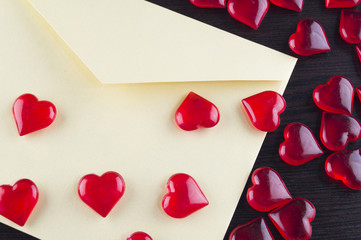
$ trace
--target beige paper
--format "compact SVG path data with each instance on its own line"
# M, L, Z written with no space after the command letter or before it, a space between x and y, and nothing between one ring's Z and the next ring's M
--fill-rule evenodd
M241 108L241 99L264 90L274 90L282 93L295 63L295 59L284 60L285 56L258 45L249 48L249 55L261 48L267 63L282 61L288 62L283 70L284 81L252 81L197 83L169 83L102 85L41 17L24 1L0 0L0 77L2 81L0 100L0 162L2 167L0 171L0 184L12 184L22 178L29 178L37 184L40 192L39 202L24 228L19 227L1 216L0 221L44 240L84 239L91 240L109 240L124 239L133 232L141 230L149 233L154 239L163 240L205 239L212 240L222 240L265 135L251 126ZM77 184L81 177L89 173L101 174L108 170L117 171L124 177L126 184L126 193L106 219L102 218L82 202L77 195ZM183 171L194 177L209 200L210 205L185 219L172 219L161 210L161 198L166 193L165 184L170 175ZM18 135L11 111L13 101L22 94L27 92L35 94L39 99L52 101L58 109L57 119L49 128L22 137ZM174 111L189 91L193 91L215 103L220 110L221 119L217 127L191 132L182 131L174 124ZM255 64L245 75L257 74L260 64ZM279 76L275 69L273 74L269 74L270 79Z
M29 0L38 11L73 50L101 82L106 83L163 82L221 81L228 80L288 80L290 73L295 63L295 59L247 40L163 8L143 0L46 0Z

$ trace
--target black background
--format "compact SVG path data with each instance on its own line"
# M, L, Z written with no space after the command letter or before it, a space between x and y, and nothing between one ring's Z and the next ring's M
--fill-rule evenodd
M342 39L339 33L340 9L326 9L324 0L305 0L303 11L299 13L277 7L271 4L268 12L258 30L254 30L233 19L228 13L226 9L203 9L195 7L187 0L151 0L149 1L208 24L290 55L297 56L288 48L288 37L296 31L297 23L302 19L311 18L319 22L323 26L331 46L331 52L305 57L300 57L291 78L284 95L287 105L286 111L281 115L281 126L275 131L268 134L253 169L263 166L273 167L282 177L293 197L307 198L316 206L316 219L312 222L313 230L312 239L348 240L355 239L361 239L361 191L350 190L340 183L329 178L324 171L324 161L332 152L323 147L324 155L301 166L290 166L283 162L278 155L278 147L283 140L283 130L286 125L292 122L300 122L306 124L314 133L320 144L319 134L322 111L317 108L312 99L313 88L321 84L325 84L331 76L340 75L347 77L356 87L361 86L360 75L361 66L355 51L355 46L347 43ZM231 230L237 226L260 216L264 217L275 239L283 239L269 220L266 213L261 213L254 210L249 206L243 193L224 239L227 240ZM28 240L35 239L25 234L0 224L0 239L15 240ZM353 116L361 120L361 105L359 99L355 95ZM361 147L361 140L348 145L347 149ZM249 180L245 189L252 185ZM207 229L198 229L203 232Z

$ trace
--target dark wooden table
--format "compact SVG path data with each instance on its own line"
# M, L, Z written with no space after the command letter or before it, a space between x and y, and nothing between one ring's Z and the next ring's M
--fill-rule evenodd
M301 19L310 18L317 20L324 28L332 49L330 52L308 57L300 57L285 93L284 96L287 102L287 109L281 116L281 124L278 130L268 134L253 169L263 166L273 167L282 177L293 197L301 197L310 200L316 207L316 219L312 222L313 230L312 239L344 240L361 239L361 191L350 190L340 183L330 179L324 171L324 164L326 157L332 153L323 147L324 155L303 165L297 167L288 165L281 160L278 154L278 148L283 139L283 130L286 125L292 122L300 122L306 124L315 134L320 143L319 134L322 112L315 105L312 99L312 90L320 84L325 84L330 77L337 75L346 76L355 86L361 86L360 72L361 66L355 51L355 46L344 42L339 33L340 9L326 9L324 0L305 0L303 12L298 13L271 5L267 14L258 30L254 30L234 20L225 9L202 9L195 7L187 0L149 0L155 3L195 19L290 55L294 55L288 46L288 38L296 29L297 24ZM268 218L266 213L261 213L254 210L248 205L244 192L240 200L224 240L228 239L230 231L238 225L245 223L260 216L264 217L275 239L283 239ZM0 224L0 239L13 240L25 240L36 239L4 225ZM361 119L361 105L359 99L355 96L353 114L356 118ZM361 140L348 145L348 149L361 148ZM246 189L251 185L249 179ZM361 5L355 9L361 9Z

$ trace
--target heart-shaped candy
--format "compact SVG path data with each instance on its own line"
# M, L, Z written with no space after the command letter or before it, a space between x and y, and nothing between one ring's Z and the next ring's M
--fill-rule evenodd
M171 176L168 181L166 186L169 192L164 197L162 202L162 206L165 212L170 216L174 218L182 218L186 217L195 212L208 205L209 203L205 196L196 182L192 177L186 174L182 173L178 173Z
M226 0L190 0L191 3L198 7L207 8L225 8L226 6Z
M12 186L8 185L4 185L0 186L0 214L6 218L23 227L33 210L38 200L38 190L35 184L31 180L27 179L21 179Z
M16 99L13 105L13 114L20 136L22 136L30 133L47 127L55 120L56 114L56 109L54 105L50 102L46 101L39 101L34 95L30 94L24 94Z
M338 151L342 150L347 146L348 142L357 141L361 136L361 128L360 124L357 119L356 119L351 116L339 114L324 112L322 116L320 135L321 140L325 147L333 151Z
M271 91L266 91L254 95L249 97L242 100L242 102L249 117L253 125L258 129L262 131L270 132L276 130L280 123L280 119L279 115L284 111L286 107L286 103L283 97L279 94L275 92Z
M206 128L210 128L215 126L219 121L220 117L219 112L217 108L214 104L193 92L190 92L185 99L181 104L177 110L175 116L175 120L178 126L184 130L189 131L196 130L200 126Z
M303 7L304 0L270 0L273 4L279 7L280 7L292 10L297 12L301 12Z
M325 166L326 173L332 178L338 180L342 181L347 187L357 190L361 189L361 149L355 149L351 150L347 150L338 152L332 154L326 159Z
M331 50L326 36L324 31L322 27L319 23L314 20L310 19L302 19L298 24L297 28L296 33L292 34L289 39L289 45L292 51L299 55L306 56L326 52Z
M310 223L312 222L315 216L316 212L315 208L312 203L305 199L298 198L290 201L284 205L270 213L269 212L269 217L283 237L287 240L307 240L311 238L312 232L312 227Z
M134 233L126 239L129 240L152 240L152 238L147 234L143 232L136 232Z
M341 15L340 24L339 30L342 37L346 42L353 44L360 44L361 42L361 11L351 10L345 9L341 11Z
M261 217L258 218L237 227L232 231L230 235L229 240L272 240L274 239L269 230L267 224L266 226L265 220Z
M125 183L121 175L115 172L110 171L105 173L100 177L94 174L90 174L83 177L80 181L78 187L78 193L82 201L103 217L106 217L123 195L125 190Z
M326 5L326 8L351 8L357 6L361 1L361 0L327 0L325 1Z
M252 180L253 186L248 189L247 194L247 201L251 207L258 211L266 212L276 208L282 205L288 201L292 198L288 190L283 181L279 175L276 171L270 168L266 167L262 167L255 170L252 175Z
M249 26L254 29L258 29L258 28L262 21L268 10L269 6L268 0L229 0L227 8L230 15L237 20Z
M314 89L313 94L313 98L315 103L319 108L328 112L343 114L351 115L352 111L352 108L354 93L353 85L351 83L347 78L340 76L335 76L330 79L328 83L324 85L320 85Z
M303 124L299 123L292 123L287 125L284 131L284 135L285 141L280 145L279 150L279 154L282 159L287 163L293 165L301 165L309 161L322 155L323 152L311 131L308 127Z

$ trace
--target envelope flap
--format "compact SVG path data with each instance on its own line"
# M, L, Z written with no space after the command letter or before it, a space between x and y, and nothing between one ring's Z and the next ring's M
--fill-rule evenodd
M31 3L60 36L73 50L85 64L102 83L128 83L161 82L221 81L248 80L263 81L288 80L296 63L296 59L268 48L163 8L148 2L140 0L127 1L123 0L86 1L58 0L49 1L45 0L30 0Z

